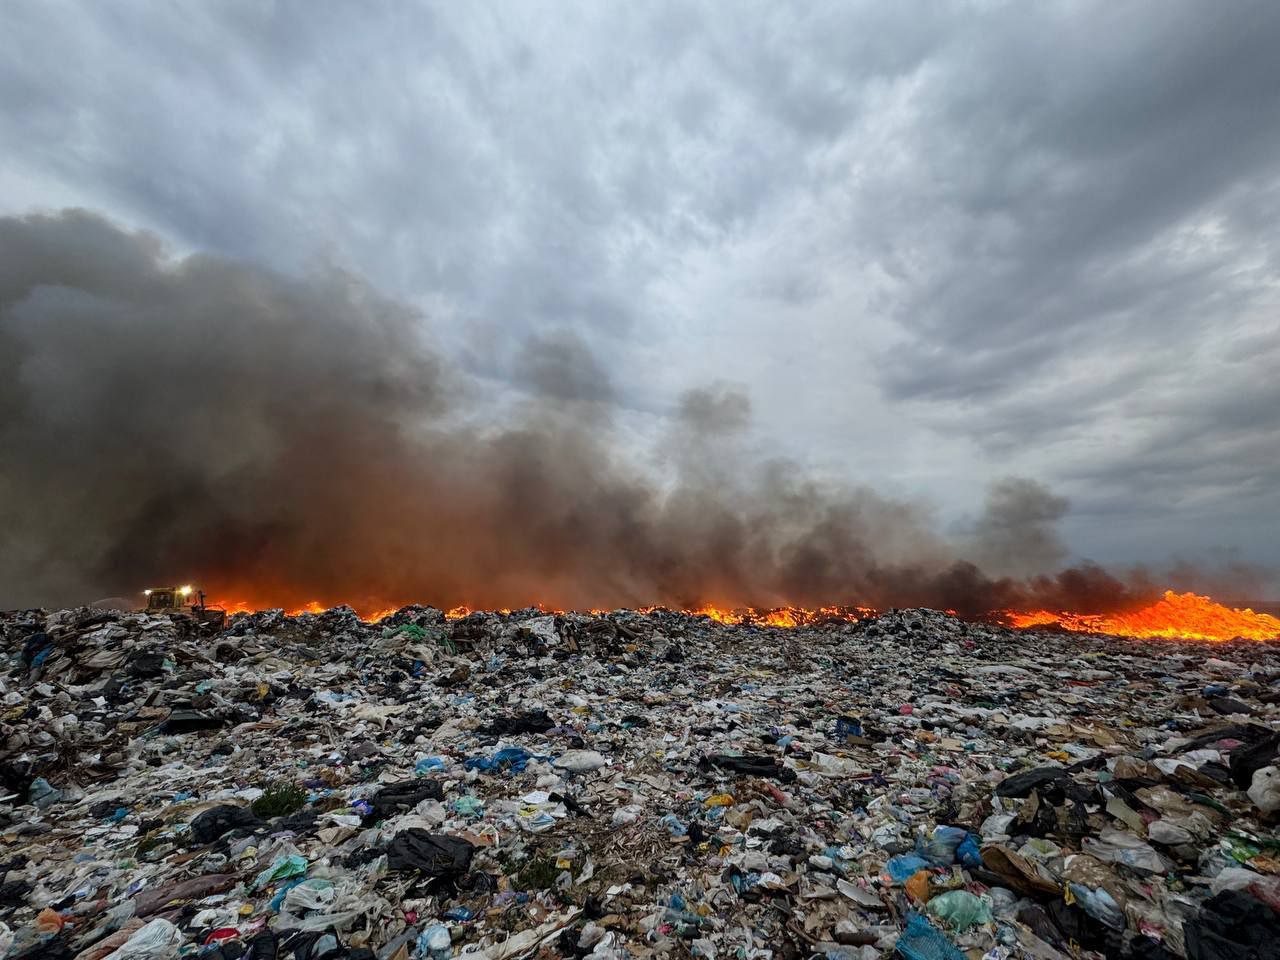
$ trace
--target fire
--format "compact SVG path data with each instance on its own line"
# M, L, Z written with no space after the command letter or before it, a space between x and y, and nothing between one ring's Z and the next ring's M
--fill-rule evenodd
M337 604L327 604L314 599L301 606L289 607L264 601L256 603L241 599L237 600L221 600L210 602L209 606L225 610L229 616L239 613L252 613L275 608L282 609L286 616L295 617L305 614L322 614ZM375 623L391 616L407 604L388 606L375 604L364 606L353 606L360 620L369 623ZM456 620L464 618L474 611L470 606L458 605L447 610L444 615L447 620ZM549 613L562 613L565 611L548 608L538 604L537 608ZM504 615L512 613L510 609L503 608L493 611Z
M871 608L854 606L828 606L815 608L787 607L760 609L750 607L742 608L724 608L713 606L705 606L685 612L695 616L705 616L719 623L730 625L751 625L784 628L793 628L831 620L850 622L873 615L877 612Z
M1179 638L1220 641L1241 637L1254 640L1280 639L1280 618L1248 609L1229 608L1204 596L1166 591L1162 599L1146 607L1129 613L1099 615L1060 611L1004 611L991 616L1017 628L1056 627L1075 632L1129 636L1140 638ZM682 611L692 616L704 616L720 624L783 628L795 628L828 622L850 622L876 615L875 609L861 606L785 607L766 608L721 606L708 604ZM361 619L372 624L395 613L399 606L388 606L385 602L354 606ZM273 604L236 600L210 604L225 609L230 614L268 609ZM331 606L316 599L301 606L284 609L289 616L322 613ZM452 607L444 613L447 620L460 620L474 611L466 604ZM535 608L547 614L562 614L566 611L538 603ZM658 606L637 608L639 613L647 613L667 609ZM592 609L593 615L603 615L609 611ZM512 610L504 608L495 612L508 615Z
M1246 608L1231 608L1191 592L1180 594L1167 590L1160 600L1144 608L1130 613L1110 615L1087 615L1043 610L1025 613L1010 612L1005 615L1012 626L1024 628L1053 625L1075 632L1099 633L1146 638L1181 638L1216 641L1224 641L1238 637L1254 640L1280 639L1280 618Z

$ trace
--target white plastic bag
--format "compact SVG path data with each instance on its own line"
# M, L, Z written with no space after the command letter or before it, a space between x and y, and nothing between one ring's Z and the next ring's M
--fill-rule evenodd
M161 917L151 921L141 928L123 945L105 959L108 960L167 960L176 956L184 941L183 935L177 926Z

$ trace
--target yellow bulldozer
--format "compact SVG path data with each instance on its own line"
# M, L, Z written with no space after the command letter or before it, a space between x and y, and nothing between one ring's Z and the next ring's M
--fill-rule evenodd
M152 614L178 614L192 618L199 626L215 630L221 629L225 623L226 615L225 610L207 606L204 592L190 585L176 586L152 587L143 591L147 601L145 611Z

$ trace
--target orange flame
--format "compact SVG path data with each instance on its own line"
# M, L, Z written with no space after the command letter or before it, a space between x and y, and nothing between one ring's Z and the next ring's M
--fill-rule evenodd
M707 617L719 623L730 625L751 625L784 628L794 628L826 621L838 621L851 622L876 614L874 609L866 607L827 606L818 608L784 607L765 609L751 608L724 608L713 606L704 606L697 609L684 611L692 615Z
M1280 618L1246 608L1231 608L1190 592L1182 594L1166 591L1162 599L1144 608L1127 614L1103 615L1085 615L1041 610L1027 613L1009 612L1005 616L1012 626L1024 628L1053 625L1075 632L1111 634L1143 638L1180 638L1217 641L1234 639L1267 640L1280 638Z
M1280 618L1248 609L1231 608L1192 593L1178 594L1168 590L1160 600L1134 612L1110 615L1083 614L1064 611L1005 611L997 616L1017 628L1052 626L1075 632L1118 635L1142 638L1179 638L1219 641L1240 637L1255 640L1280 639ZM753 608L706 605L682 611L694 616L704 616L720 624L772 627L787 629L827 622L851 622L875 615L876 611L867 607L849 606ZM362 620L374 623L394 613L399 608L372 603L355 609ZM237 600L214 604L233 614L270 608L271 604ZM329 607L315 599L300 607L285 610L289 616L322 612ZM457 605L444 613L448 620L458 620L473 612L468 605ZM559 614L565 611L538 604L537 608L548 614ZM637 612L650 613L663 607L641 607ZM591 614L600 615L608 611L592 609ZM507 614L512 611L505 608L496 612Z

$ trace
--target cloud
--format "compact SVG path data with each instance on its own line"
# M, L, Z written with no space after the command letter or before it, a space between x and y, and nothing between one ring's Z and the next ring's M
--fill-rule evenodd
M1061 527L1071 554L1129 562L1237 548L1247 562L1280 567L1280 548L1257 533L1256 517L1280 516L1272 367L1277 350L1280 103L1275 97L1280 9L1254 2L1223 18L1201 4L822 4L797 10L759 3L729 16L713 5L668 2L631 8L411 7L374 14L293 3L166 7L143 18L97 4L13 4L0 40L0 83L14 106L1 116L0 200L13 215L75 203L164 236L178 254L204 252L297 277L337 267L431 322L440 362L517 392L593 394L604 381L580 374L587 354L607 376L615 422L660 447L688 389L725 381L748 385L752 416L735 441L749 451L797 460L823 474L935 501L954 520L993 479L1033 475L1072 502Z

